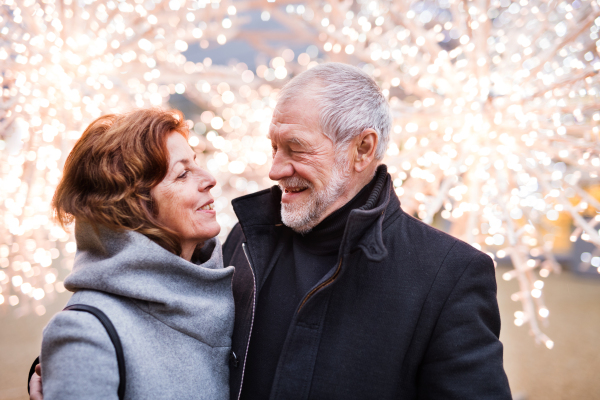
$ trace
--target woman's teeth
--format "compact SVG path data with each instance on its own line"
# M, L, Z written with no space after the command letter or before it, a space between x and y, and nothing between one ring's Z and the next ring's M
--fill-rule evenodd
M200 208L200 210L213 210L214 208L214 203L209 203L211 204L208 204Z

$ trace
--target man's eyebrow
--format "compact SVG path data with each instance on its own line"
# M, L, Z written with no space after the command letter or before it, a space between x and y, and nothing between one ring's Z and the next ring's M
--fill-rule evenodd
M298 139L299 138L291 137L293 138L286 139L286 141L287 143L296 144L300 146L306 147L306 143L305 142Z
M293 138L288 138L284 140L285 143L292 144L300 145L301 146L306 147L306 143L305 142L298 139L299 138L291 137ZM270 140L272 140L270 134L267 134L267 138Z

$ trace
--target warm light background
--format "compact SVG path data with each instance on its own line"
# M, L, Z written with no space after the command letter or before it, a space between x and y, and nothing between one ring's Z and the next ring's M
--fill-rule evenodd
M516 399L600 399L596 376L599 369L600 289L600 219L600 100L599 57L600 8L595 0L473 0L392 1L186 0L99 0L80 3L74 0L0 0L0 399L23 398L25 373L39 348L42 326L69 298L61 282L69 271L76 247L72 237L51 223L48 205L67 153L87 123L104 113L158 105L182 109L191 129L190 144L220 184L213 190L223 239L236 221L229 200L269 186L270 143L265 136L280 87L293 76L317 64L331 60L356 65L375 78L389 100L395 122L386 161L405 210L487 252L496 260L506 368Z

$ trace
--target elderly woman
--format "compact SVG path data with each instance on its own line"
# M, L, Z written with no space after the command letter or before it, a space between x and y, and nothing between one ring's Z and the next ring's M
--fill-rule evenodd
M105 313L114 326L122 345L126 370L125 399L229 399L228 368L234 312L231 284L233 267L223 268L221 245L215 237L220 232L210 190L216 183L214 178L196 163L195 154L187 143L188 132L181 113L175 111L139 110L123 115L108 115L95 120L85 131L68 157L53 203L57 218L63 226L75 220L75 236L78 248L72 273L65 279L65 287L74 293L69 303L93 306ZM100 320L88 312L64 311L56 315L44 330L41 354L44 399L116 399L121 378L118 369L116 348Z

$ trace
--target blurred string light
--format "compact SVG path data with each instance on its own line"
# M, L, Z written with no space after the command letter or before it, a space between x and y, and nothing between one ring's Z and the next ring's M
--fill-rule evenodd
M571 241L580 238L597 246L593 253L583 253L582 262L597 268L600 264L599 246L600 202L585 189L598 184L600 107L598 102L600 61L598 57L600 14L596 1L470 1L440 0L414 2L406 1L311 2L301 5L286 5L284 14L271 13L290 27L301 20L313 28L328 59L359 64L378 81L389 99L394 113L394 137L386 159L405 210L416 214L427 223L436 223L476 247L487 251L494 259L510 257L515 269L502 275L505 280L517 279L520 289L511 298L522 303L523 309L515 314L515 325L529 324L534 339L552 349L554 343L541 331L539 321L545 322L550 313L544 304L542 292L545 283L536 277L535 271L543 278L561 269L554 256L555 220L571 217L575 226Z
M66 157L87 124L102 114L163 104L170 94L183 93L187 84L177 76L203 72L211 63L191 63L183 54L192 42L206 48L211 40L222 44L237 34L233 27L238 16L232 1L138 0L133 1L19 0L0 0L0 188L0 310L14 309L17 316L33 311L40 315L45 313L44 302L52 300L56 292L64 292L59 265L69 268L76 248L72 236L51 222L49 205Z
M27 309L36 297L53 292L46 282L55 259L76 249L71 238L48 221L48 205L65 156L83 126L96 116L127 105L143 106L164 104L171 94L181 93L205 111L191 122L190 142L219 182L213 191L223 238L236 221L228 200L273 184L268 177L271 150L266 135L279 88L293 76L323 61L339 61L358 65L377 80L391 104L394 120L392 141L385 160L405 210L446 229L497 259L509 257L515 267L502 278L518 280L519 291L510 297L522 304L523 310L515 313L515 325L528 324L535 339L550 348L554 344L539 328L549 315L543 299L544 277L561 269L554 256L557 220L572 219L575 228L569 239L594 243L595 250L580 255L583 267L600 268L600 203L589 189L599 184L600 150L598 58L600 15L596 1L470 1L444 0L423 2L397 1L309 1L302 4L241 2L232 5L221 2L120 2L97 22L97 33L90 32L92 17L83 25L68 23L65 11L52 18L54 6L20 6L1 0L4 31L0 30L3 87L4 127L2 165L4 244L0 245L0 279L4 303ZM289 32L242 31L244 39L271 59L250 71L244 62L217 68L208 57L201 63L190 63L181 53L194 41L206 48L208 39L221 44L240 34L235 15L252 7L258 8L263 22L273 19L288 27ZM102 38L100 47L83 44L79 51L51 51L53 45L45 38L57 25L92 38ZM126 39L127 28L142 22L155 14L154 30L163 29L142 38L144 30L133 29L135 40ZM301 54L269 44L275 40L313 43ZM64 70L64 82L40 74L55 67ZM95 17L101 5L93 2L76 11ZM41 48L30 43L39 24L43 24ZM147 10L147 3L161 10L142 16L125 10ZM38 64L16 63L37 54L44 58ZM76 101L61 93L74 89L79 96ZM122 28L108 32L108 26L120 21ZM28 20L41 11L41 23ZM120 47L110 47L115 36ZM71 66L69 57L81 57ZM100 56L93 55L106 43Z

